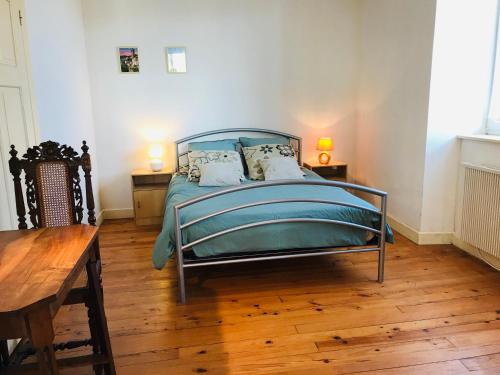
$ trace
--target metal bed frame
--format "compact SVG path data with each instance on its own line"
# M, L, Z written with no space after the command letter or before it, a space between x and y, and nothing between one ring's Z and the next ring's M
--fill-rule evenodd
M385 256L387 193L379 190L363 186L335 181L323 180L281 180L279 181L265 181L228 188L190 199L174 206L174 215L180 303L184 304L186 300L186 293L184 269L189 268L222 264L226 264L327 255L368 252L378 252L378 282L383 282ZM191 259L184 256L185 252L202 243L227 234L246 229L269 225L292 222L315 223L325 223L350 227L365 230L372 233L378 237L377 243L372 245L334 248L316 248L281 250L277 251L245 253L233 253L226 255ZM291 202L314 203L327 204L355 208L374 213L380 216L380 230L358 224L330 219L299 218L275 219L241 225L210 234L186 244L182 243L182 230L205 220L230 212L252 207L272 204L291 203ZM337 187L363 192L380 197L380 209L373 209L337 201L314 199L276 199L254 202L220 210L185 223L181 223L181 210L202 201L240 191L265 188L271 186L285 186L287 185L315 185ZM288 139L290 144L294 144L299 162L301 166L302 142L300 137L278 131L252 128L232 128L206 132L198 134L176 141L176 168L178 172L181 167L181 158L186 158L188 151L180 151L179 147L187 142L219 134L230 133L252 133L283 136Z

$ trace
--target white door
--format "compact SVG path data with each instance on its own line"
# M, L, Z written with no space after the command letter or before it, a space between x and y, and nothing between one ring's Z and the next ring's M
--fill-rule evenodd
M8 166L10 145L14 143L21 157L28 147L37 143L37 132L35 126L32 106L29 70L23 27L23 20L24 8L22 0L0 0L0 230L13 229L17 228L17 220L12 178Z

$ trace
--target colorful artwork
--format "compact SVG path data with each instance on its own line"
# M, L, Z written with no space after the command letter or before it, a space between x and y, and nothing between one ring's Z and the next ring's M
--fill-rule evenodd
M119 58L120 70L123 73L138 73L140 70L139 65L139 61L138 48L134 47L118 47Z

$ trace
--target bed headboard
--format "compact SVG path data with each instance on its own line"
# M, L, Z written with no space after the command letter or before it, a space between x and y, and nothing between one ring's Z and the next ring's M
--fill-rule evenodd
M287 138L289 143L294 149L297 154L298 163L302 166L302 141L301 137L278 131L255 128L227 128L229 129L224 129L209 131L193 135L176 141L176 171L179 171L179 168L188 165L188 160L187 156L188 152L188 143L195 141L197 142L230 138L238 138L242 136L248 136L257 138L275 135ZM223 134L229 135L230 133L232 137L226 136Z

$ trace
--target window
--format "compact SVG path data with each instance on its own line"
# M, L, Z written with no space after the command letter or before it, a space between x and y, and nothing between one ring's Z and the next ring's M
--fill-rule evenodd
M496 50L494 60L494 67L493 78L490 101L489 106L489 110L487 122L486 127L486 133L489 134L500 135L500 39L498 23L497 22Z

